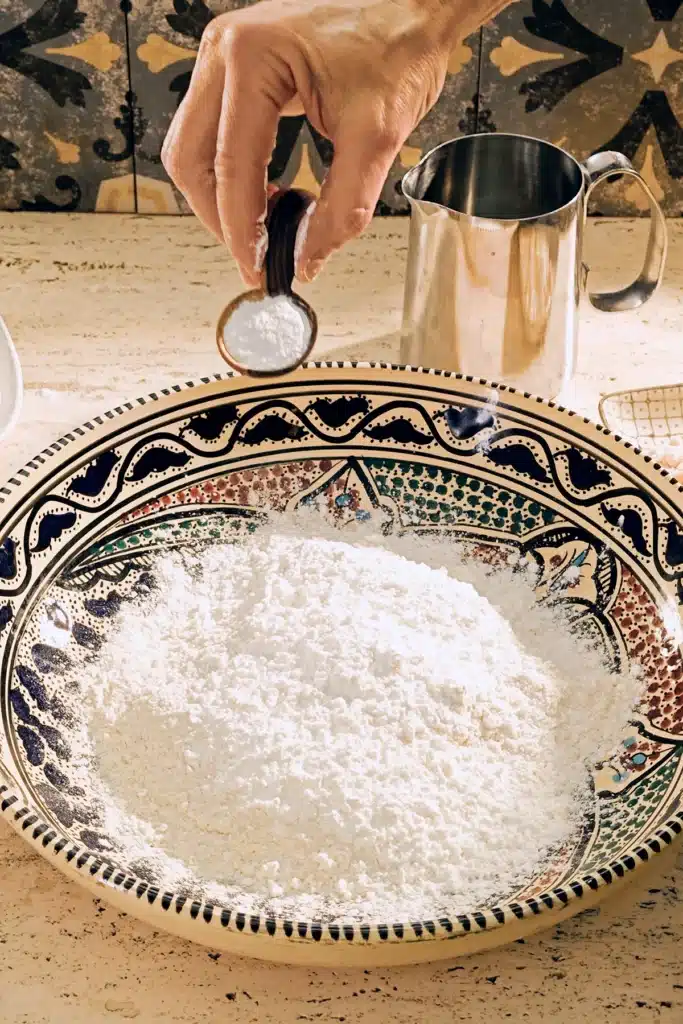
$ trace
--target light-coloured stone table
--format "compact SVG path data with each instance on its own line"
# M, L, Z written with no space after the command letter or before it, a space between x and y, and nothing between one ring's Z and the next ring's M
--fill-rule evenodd
M316 972L238 961L168 937L100 903L61 876L0 822L0 1024L111 1024L136 1018L142 1024L181 1024L332 1022L394 1024L507 1021L616 1024L683 1020L683 860L680 848L667 851L618 897L540 937L460 963L390 971ZM23 417L14 435L0 446L0 475L5 476L65 429L127 398L223 369L214 346L214 325L220 309L240 287L231 262L192 219L0 215L0 308L19 347L28 389ZM317 352L322 356L396 359L407 222L397 219L376 223L363 239L338 256L306 295L319 311L322 338ZM599 394L613 389L683 381L683 223L671 223L672 244L666 283L656 300L638 315L598 315L586 305L576 386L564 399L594 417ZM589 229L588 254L596 287L625 282L636 265L646 224L596 220Z

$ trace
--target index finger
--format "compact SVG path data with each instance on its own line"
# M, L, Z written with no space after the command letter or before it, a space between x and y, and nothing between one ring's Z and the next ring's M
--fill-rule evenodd
M300 280L308 282L313 280L330 254L363 231L371 220L382 189L408 129L401 125L383 126L380 119L359 113L357 117L351 116L343 123L334 140L335 151L332 163L322 188L320 197L299 240L296 272Z
M223 237L216 199L215 169L216 139L220 119L224 78L224 65L211 36L207 31L202 40L188 90L173 119L162 148L162 162L170 178L185 198L193 212L221 242Z
M226 71L216 149L215 166L217 207L223 236L239 266L245 282L252 286L258 285L267 242L267 233L264 225L267 201L267 170L275 143L280 113L284 105L296 92L287 69L273 67L266 54L257 54L249 42L255 30L244 30L231 44L225 57Z

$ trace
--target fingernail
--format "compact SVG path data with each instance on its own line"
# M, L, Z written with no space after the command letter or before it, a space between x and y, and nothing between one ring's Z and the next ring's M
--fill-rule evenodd
M307 283L312 283L319 274L325 264L326 260L321 258L310 260L302 269L299 276Z
M262 271L268 247L268 234L264 227L259 235L254 246L254 270L259 276Z

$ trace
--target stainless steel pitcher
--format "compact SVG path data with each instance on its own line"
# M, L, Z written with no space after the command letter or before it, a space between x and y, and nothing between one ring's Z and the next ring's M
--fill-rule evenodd
M653 295L662 279L667 247L666 223L658 204L647 184L624 155L607 151L590 157L582 164L556 146L540 140L508 134L480 134L445 143L426 155L403 179L403 190L412 211L401 347L401 362L450 370L514 386L545 397L555 398L574 373L580 295L587 274L581 259L587 200L595 185L617 173L636 177L652 208L650 232L641 275L629 286L614 292L588 293L593 306L608 312L636 309Z

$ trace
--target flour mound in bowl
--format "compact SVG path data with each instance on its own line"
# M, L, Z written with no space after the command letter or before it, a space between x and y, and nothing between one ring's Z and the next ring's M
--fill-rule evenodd
M143 606L124 606L114 632L83 678L83 755L80 769L102 801L105 829L119 843L118 859L165 889L188 888L218 902L294 918L403 920L469 910L511 892L541 869L549 853L576 839L590 802L587 765L613 749L641 689L637 674L613 675L597 651L580 642L554 610L536 603L525 572L495 571L465 557L453 542L341 532L312 519L290 522L286 517L258 530L242 543L163 557L154 568L157 588Z
M247 299L239 304L225 324L223 334L226 348L236 361L252 370L264 372L274 372L297 365L305 357L311 342L311 325L304 311L293 299L286 295L267 295L257 299Z

